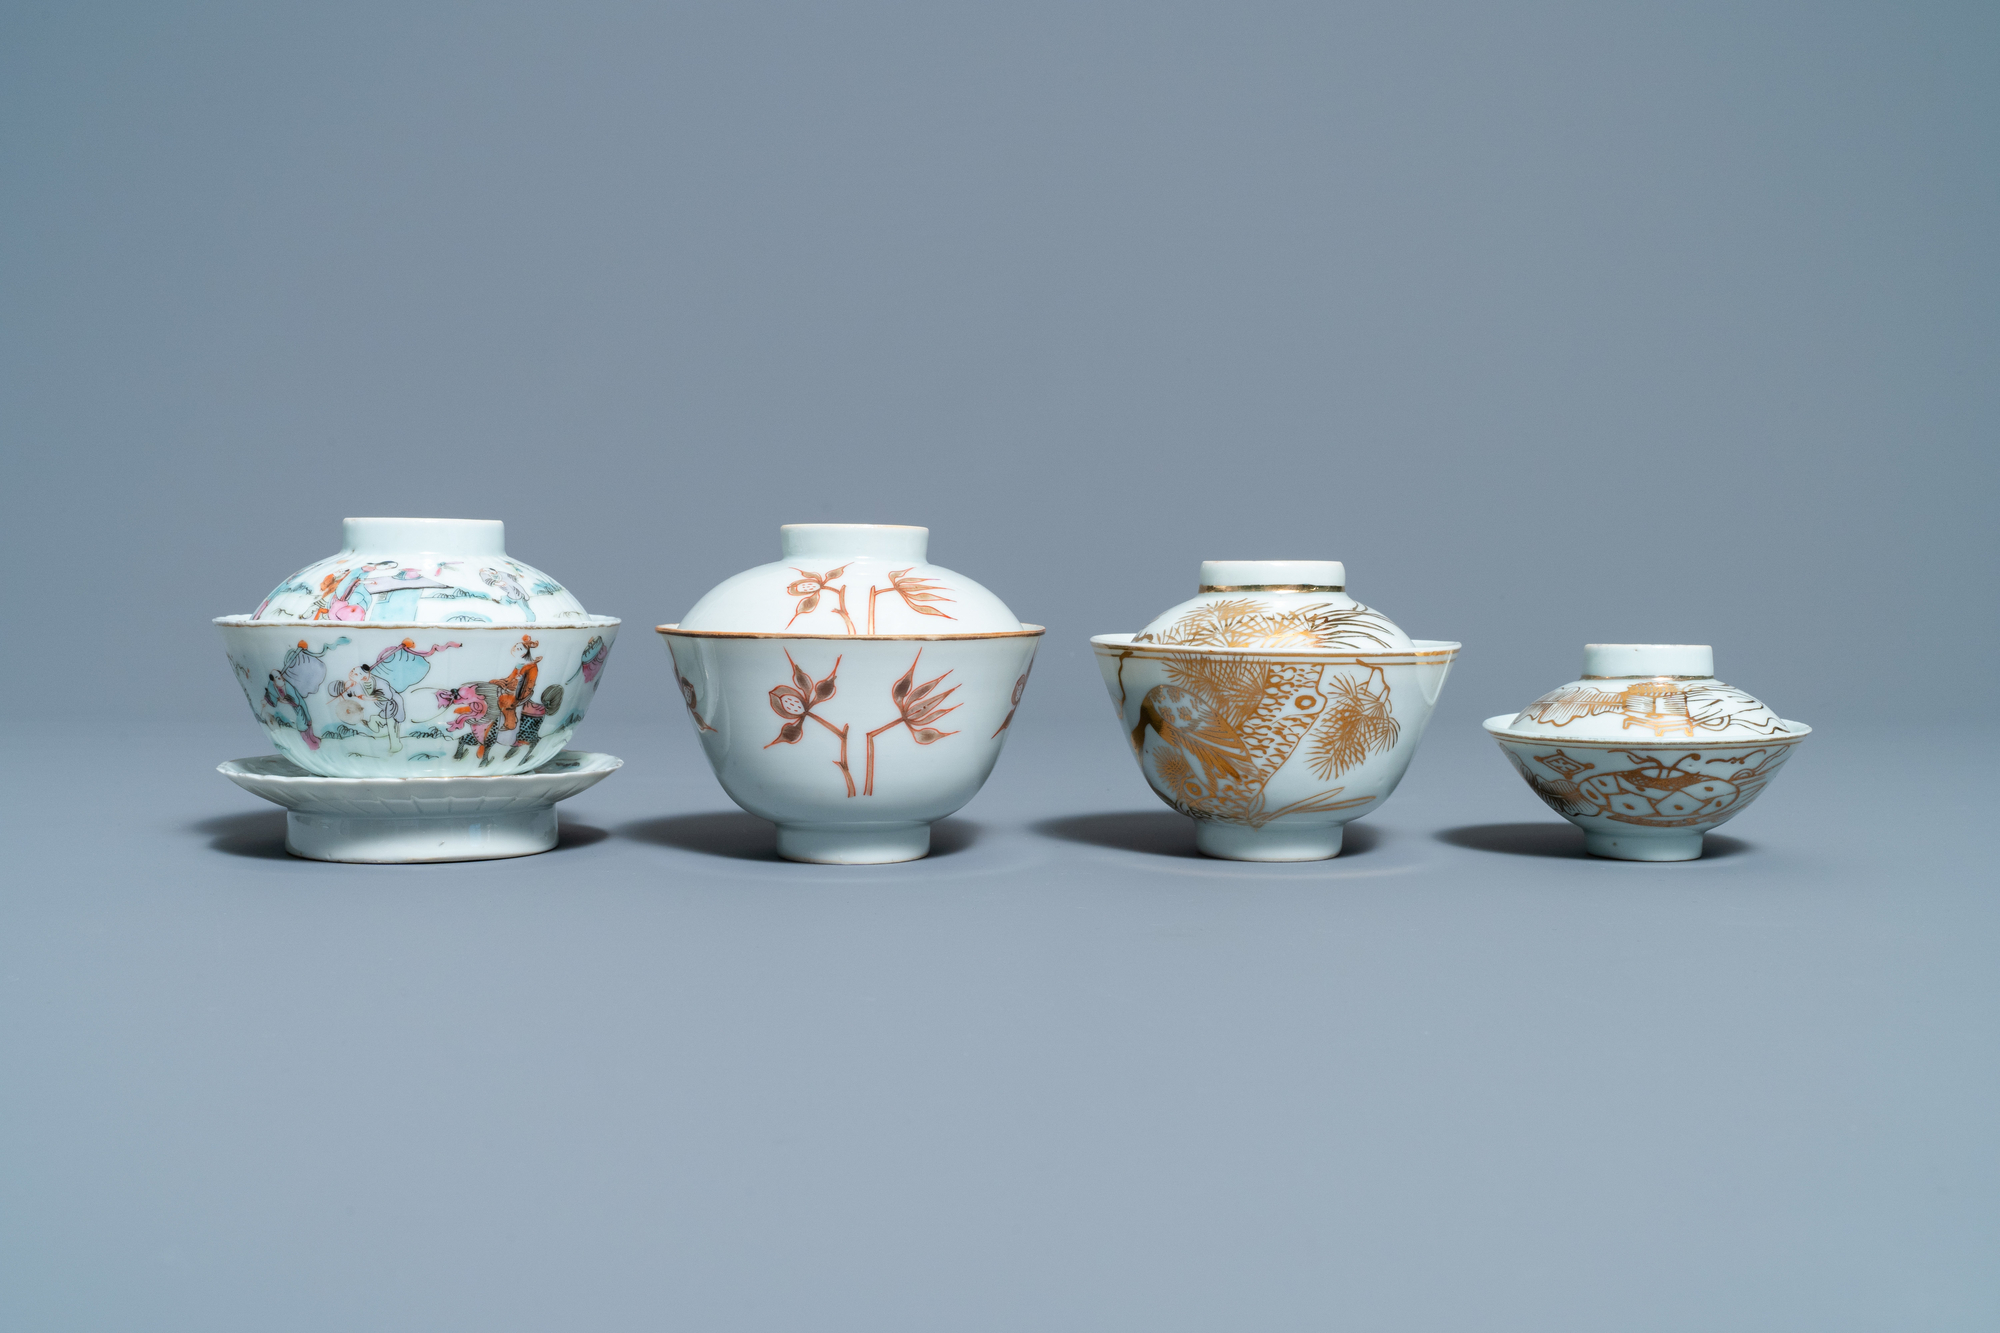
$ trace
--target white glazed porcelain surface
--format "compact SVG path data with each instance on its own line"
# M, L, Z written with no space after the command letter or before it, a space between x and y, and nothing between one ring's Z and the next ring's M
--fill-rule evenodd
M978 791L1000 756L1026 685L1041 631L1039 627L986 635L884 638L690 632L672 624L661 628L687 709L716 775L729 796L743 808L778 825L779 852L790 859L834 863L875 863L916 859L928 851L929 825L962 807Z
M1197 845L1206 855L1243 860L1313 860L1338 855L1344 823L1381 808L1412 759L1460 644L1411 639L1388 618L1348 596L1342 561L1203 561L1198 595L1163 612L1136 635L1102 635L1091 639L1122 729L1149 786L1166 804L1196 821Z
M396 779L515 771L532 767L564 747L586 712L621 622L589 615L554 580L507 558L500 521L426 518L349 518L343 521L343 551L292 576L253 614L217 618L237 681L277 750L310 773L327 777Z
M1550 691L1504 722L1503 732L1530 738L1623 742L1656 739L1727 741L1802 737L1811 729L1782 719L1756 698L1709 675L1586 675ZM1616 648L1684 649L1677 661L1657 651L1644 660L1649 664L1700 666L1713 662L1707 645L1589 645L1587 659ZM1586 667L1607 665L1601 660L1587 660Z
M532 767L564 748L587 712L620 623L604 616L533 626L404 626L256 621L244 616L217 619L237 682L277 751L308 772L334 778L409 778L508 773Z
M1378 810L1398 785L1413 758L1460 644L1418 639L1409 651L1365 653L1186 647L1139 643L1133 635L1103 635L1091 639L1124 736L1152 790L1171 807L1196 821L1198 847L1208 855L1245 860L1313 860L1337 855L1345 823Z
M1344 565L1337 561L1205 561L1198 595L1163 612L1133 637L1135 643L1207 648L1214 647L1410 652L1413 643L1389 618L1346 595Z
M1714 669L1708 645L1587 645L1584 676L1542 696L1518 714L1495 716L1482 724L1543 802L1584 831L1588 851L1607 858L1657 861L1694 859L1701 854L1702 834L1739 814L1762 792L1811 728L1779 717L1754 697L1701 672ZM1663 672L1655 675L1608 675L1603 672L1635 668Z
M248 618L254 620L431 625L522 625L585 619L587 613L574 596L543 572L507 557L501 521L427 518L349 518L344 521L342 551L304 567L280 583Z
M927 561L927 527L854 524L791 524L780 528L781 560L739 573L714 587L679 622L680 629L844 636L971 633L1019 631L1022 624L999 598L970 578Z
M379 863L400 863L498 858L532 854L554 847L558 828L554 804L595 785L623 764L615 756L563 750L533 770L496 776L404 779L330 778L308 773L278 754L224 762L217 769L240 787L287 809L287 850L309 859Z

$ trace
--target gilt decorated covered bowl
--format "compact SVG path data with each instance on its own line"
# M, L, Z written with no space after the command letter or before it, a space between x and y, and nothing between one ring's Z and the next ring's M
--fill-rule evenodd
M1736 816L1763 791L1811 728L1779 717L1753 696L1715 679L1712 647L1706 645L1586 644L1583 676L1544 695L1516 714L1494 716L1483 724L1537 796L1583 832L1588 853L1612 859L1666 862L1699 858L1705 832Z
M726 579L698 601L679 623L659 626L690 718L721 785L738 806L777 825L778 853L796 861L863 864L912 860L928 853L931 824L959 809L978 791L998 759L1021 701L1042 628L1021 623L998 597L967 577L927 561L928 528L861 524L793 524L780 528L781 559Z
M344 520L342 550L287 577L251 614L217 618L229 659L251 709L279 752L315 776L352 778L464 776L525 771L561 752L583 719L616 636L618 619L589 615L567 590L543 573L507 557L500 521L426 518L351 518Z
M1139 633L1095 636L1092 641L1121 729L1148 785L1166 804L1195 821L1197 847L1212 857L1257 861L1310 861L1338 855L1346 823L1380 809L1408 769L1460 644L1411 638L1385 616L1347 596L1344 566L1339 561L1206 561L1197 596L1162 613Z

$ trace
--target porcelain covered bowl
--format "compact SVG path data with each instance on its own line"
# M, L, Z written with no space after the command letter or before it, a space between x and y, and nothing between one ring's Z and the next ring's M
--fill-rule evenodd
M1663 861L1699 858L1704 833L1743 811L1767 786L1811 728L1781 718L1756 698L1715 678L1711 646L1659 644L1586 644L1583 676L1543 695L1518 713L1491 717L1483 724L1537 796L1584 832L1587 852L1612 859Z
M1314 860L1338 854L1345 823L1379 809L1406 773L1460 644L1412 639L1387 617L1346 595L1344 566L1338 561L1206 561L1197 596L1162 613L1137 634L1102 635L1091 639L1124 736L1151 790L1171 807L1195 820L1197 846L1207 855L1240 860Z
M235 677L275 748L309 774L345 778L414 778L521 772L553 758L570 741L587 710L621 622L590 614L555 580L506 556L503 523L487 520L349 518L343 524L343 550L284 580L254 613L217 618Z
M999 598L967 577L927 561L927 528L859 524L793 524L780 528L781 560L729 577L701 598L681 622L660 626L689 716L720 783L737 805L777 825L778 851L789 859L830 863L877 863L915 859L927 854L930 824L962 807L981 787L999 757L1023 695L1042 628L1023 625Z

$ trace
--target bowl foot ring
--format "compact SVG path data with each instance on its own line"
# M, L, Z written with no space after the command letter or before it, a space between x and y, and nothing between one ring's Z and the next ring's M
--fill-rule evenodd
M1703 849L1703 832L1698 830L1672 830L1629 834L1596 832L1585 830L1585 847L1588 854L1608 859L1659 862L1694 860L1701 857Z
M1272 823L1259 828L1200 819L1196 823L1196 845L1201 854L1220 859L1247 861L1292 862L1330 859L1338 855L1342 847L1344 824L1291 827Z
M822 864L881 864L917 860L929 854L930 826L926 823L822 826L779 824L777 828L777 851L781 857L794 861Z

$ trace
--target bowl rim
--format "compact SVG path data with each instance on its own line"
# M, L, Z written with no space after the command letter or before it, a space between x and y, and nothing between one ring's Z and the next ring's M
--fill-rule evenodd
M242 767L260 760L279 759L296 764L288 755L277 752L222 761L216 765L216 771L228 777L240 772L264 783L319 785L330 783L368 784L386 782L401 784L458 782L473 779L486 783L506 780L517 785L538 779L545 780L578 772L615 772L624 765L624 759L606 752L580 751L565 748L545 762L551 762L565 754L577 756L580 763L560 774L540 773L539 768L516 772L479 775L462 773L421 775L404 777L378 776L327 776L306 772L272 774Z
M1496 741L1509 741L1537 745L1579 746L1614 749L1685 749L1752 748L1796 744L1812 734L1811 726L1788 719L1778 719L1788 727L1798 728L1797 732L1776 736L1714 739L1688 738L1645 740L1607 740L1535 733L1510 732L1504 728L1518 715L1518 711L1487 718L1480 725Z
M1386 649L1372 652L1347 650L1289 649L1253 647L1176 645L1132 642L1135 632L1091 636L1090 643L1098 654L1160 656L1208 654L1350 663L1394 665L1451 663L1463 651L1463 644L1456 641L1412 639L1412 650Z
M677 623L655 625L655 631L664 636L675 637L725 639L768 639L846 642L895 641L954 641L1043 636L1047 627L1026 623L1020 630L958 633L881 635L747 631L701 630L682 630Z
M617 617L591 615L582 620L558 620L509 623L369 621L295 620L255 620L247 613L212 618L212 623L222 628L278 628L288 630L339 628L343 630L416 630L457 632L480 631L502 631L534 633L549 629L598 629L619 627L623 622Z

